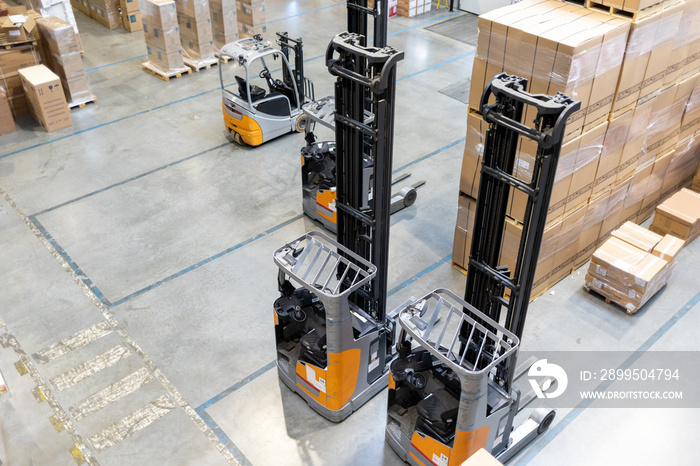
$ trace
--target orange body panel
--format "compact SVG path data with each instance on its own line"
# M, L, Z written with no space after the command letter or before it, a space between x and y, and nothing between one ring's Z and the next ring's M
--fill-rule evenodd
M253 146L257 146L263 143L263 136L261 127L256 121L246 115L242 115L240 120L233 117L227 113L225 106L222 102L222 107L225 125L227 130L239 133L246 144Z
M390 371L389 373L388 384L388 388L390 389L394 389L396 388L395 379L394 381L393 376Z
M326 398L325 387L321 390L317 387L314 386L313 380L309 380L310 378L309 371L315 380L323 381L324 386L326 382L326 371L315 366L314 365L297 361L296 370L296 375L305 381L305 383L297 382L297 385L320 404L326 407L327 396Z
M328 353L328 360L327 383L327 408L334 410L342 408L350 399L354 393L359 372L361 353L361 349L352 349L337 353Z
M488 439L489 431L489 426L483 426L473 431L467 432L457 431L455 437L453 449L454 453L449 462L449 466L461 465L465 460L482 448L485 448Z
M434 456L444 461L445 457L449 460L451 453L451 449L447 446L429 436L421 436L418 432L414 432L411 442L412 446L421 453L424 458L418 458L417 461L423 464L427 462L434 465L439 463L433 460ZM415 458L415 454L411 456Z
M337 223L337 212L330 207L334 204L336 199L337 193L333 191L327 190L318 190L316 197L316 203L317 207L316 210L318 214L333 222L333 223Z

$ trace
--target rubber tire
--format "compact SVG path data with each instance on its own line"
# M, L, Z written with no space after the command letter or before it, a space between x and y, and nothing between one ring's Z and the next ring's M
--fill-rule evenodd
M233 142L241 146L243 146L246 144L245 143L242 138L242 136L238 133L234 131L232 131L230 132Z
M302 113L297 119L295 123L295 131L299 133L305 132L308 123L307 116L306 114Z
M544 432L549 428L553 421L555 417L556 413L553 409L545 416L539 424L537 430L538 435L543 433Z

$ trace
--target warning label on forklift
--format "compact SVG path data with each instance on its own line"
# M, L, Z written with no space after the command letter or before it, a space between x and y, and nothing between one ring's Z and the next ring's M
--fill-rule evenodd
M435 465L440 466L447 466L449 458L445 455L441 453L439 457L437 454L433 453L432 457L432 461Z

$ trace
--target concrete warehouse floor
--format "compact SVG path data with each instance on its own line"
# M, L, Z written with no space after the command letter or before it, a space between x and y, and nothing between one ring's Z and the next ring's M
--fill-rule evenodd
M27 116L18 120L19 132L0 138L0 317L3 321L0 367L14 396L0 406L0 460L9 465L73 465L86 459L99 465L402 465L385 441L386 390L341 424L328 423L277 381L271 308L278 292L272 250L318 225L302 216L299 158L304 136L292 133L253 150L232 144L222 122L218 70L214 68L165 83L140 70L145 48L141 34L108 29L76 12L85 50L84 61L90 86L100 102L72 111L73 127L47 134ZM443 9L411 19L391 19L389 43L407 54L399 69L394 168L425 181L415 206L392 217L389 302L392 306L441 286L462 294L466 278L450 266L467 106L437 91L469 77L475 48L424 29L456 14ZM699 350L695 331L700 325L700 240L683 249L671 283L639 313L631 317L582 290L584 268L565 279L531 305L522 346L528 350ZM553 427L511 462L516 465L697 464L697 455L692 446L700 426L698 409L597 409L595 404L559 410ZM321 58L332 35L345 29L346 6L335 0L267 1L268 30L304 37L307 75L315 81L317 97L332 93L332 80ZM115 396L97 393L123 379Z

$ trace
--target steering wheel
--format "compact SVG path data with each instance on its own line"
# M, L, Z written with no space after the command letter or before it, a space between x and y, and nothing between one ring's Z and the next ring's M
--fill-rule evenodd
M416 373L409 374L407 378L408 383L410 383L415 389L421 390L426 387L427 381L425 375L419 372L414 372Z
M259 77L261 78L268 79L270 78L270 71L265 68L259 73Z

